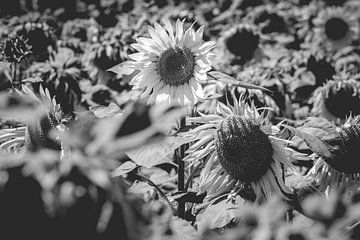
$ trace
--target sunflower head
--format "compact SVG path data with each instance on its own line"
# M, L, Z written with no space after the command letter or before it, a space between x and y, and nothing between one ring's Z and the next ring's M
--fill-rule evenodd
M348 126L343 126L339 132L339 139L335 148L332 148L333 158L326 161L333 167L333 168L340 172L350 174L356 173L360 173L360 164L357 158L360 154L360 123Z
M315 161L307 176L312 179L317 183L320 191L326 191L333 192L334 190L343 189L352 191L354 186L358 189L359 183L360 165L357 157L360 153L359 149L360 139L360 120L358 116L354 118L350 117L341 127L336 127L335 125L324 118L309 117L299 129L305 133L298 136L304 139L310 149L314 152L313 156Z
M0 44L0 60L4 60L8 62L15 62L20 63L23 58L27 56L31 53L30 48L31 48L27 43L22 37L12 36L10 36L4 40L5 41Z
M338 49L351 44L352 40L357 37L359 25L356 18L352 13L340 7L329 7L324 9L320 12L318 18L314 19L314 23L316 27L316 38L319 39L319 43L323 45L323 42L329 46L333 49Z
M258 124L253 121L242 116L231 116L224 119L219 125L215 141L216 150L222 167L233 177L241 181L246 182L256 181L264 175L269 168L272 156L272 147L266 134L262 132Z
M335 75L336 71L332 63L325 58L317 58L316 56L312 55L311 55L307 61L306 66L306 68L314 74L316 82L316 86L320 86L328 80L329 80Z
M337 121L338 119L343 120L347 117L351 115L355 116L360 114L360 83L352 79L346 80L333 80L329 81L323 86L318 88L315 92L314 99L315 99L313 111L316 115L319 115L328 119Z
M207 193L207 199L212 199L224 194L231 193L228 197L238 194L243 197L245 189L251 189L252 193L251 198L258 202L268 198L274 194L277 194L285 198L290 198L291 192L283 181L281 164L285 168L290 167L287 157L285 147L286 141L278 138L279 128L271 125L267 115L263 113L260 114L253 104L249 105L244 101L243 96L237 99L233 91L232 93L232 105L228 101L226 105L218 102L216 110L213 114L207 115L201 114L201 116L189 119L189 122L203 124L192 130L188 133L190 138L197 140L188 150L184 161L192 161L196 165L198 161L204 161L205 165L201 173L199 181L199 190ZM246 193L246 199L251 200L249 198Z
M29 22L20 25L15 28L15 31L18 36L21 36L28 41L27 42L31 47L31 49L37 61L43 61L47 60L50 54L49 48L55 49L57 48L56 41L56 37L53 31L50 26L45 23Z
M255 31L254 27L247 25L240 25L230 29L224 33L223 39L222 41L225 48L224 50L230 53L234 58L234 62L237 63L242 64L252 59L255 53L259 46L260 40L260 35Z
M157 23L153 27L149 26L148 29L150 37L138 37L137 43L130 45L139 52L129 55L130 60L112 68L115 73L129 75L134 72L134 76L130 83L136 89L144 90L141 97L148 98L149 103L154 103L164 102L169 104L186 105L193 105L205 96L200 82L207 80L207 73L211 68L211 61L214 56L210 51L215 45L215 42L203 42L204 27L202 25L196 32L193 28L194 24L184 31L184 21L177 20L174 28L168 19L164 19L164 27Z

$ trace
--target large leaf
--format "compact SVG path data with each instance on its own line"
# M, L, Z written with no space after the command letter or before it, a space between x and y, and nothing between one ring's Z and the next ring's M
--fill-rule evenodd
M315 136L302 130L300 130L290 126L286 126L293 134L303 139L312 151L321 156L326 158L330 158L333 156L332 155L328 148L328 145L324 142Z
M114 103L111 103L107 106L95 106L90 108L90 110L94 113L96 117L101 118L111 117L120 112L121 111L119 107Z
M114 177L121 176L130 172L136 168L137 166L134 162L130 161L126 161L128 162L125 162L113 171L112 174Z
M171 157L175 150L176 149L186 142L186 138L170 136L165 138L165 140L159 142L153 143L149 143L149 144L127 152L126 153L129 157L131 159L137 164L145 167L150 168L158 164L171 162Z
M298 128L300 130L310 134L322 140L324 140L335 139L339 137L339 135L334 125L324 118L314 117L308 117L302 126Z
M198 224L198 228L200 232L205 230L208 229L215 229L223 227L230 223L236 216L236 208L237 208L236 204L234 204L225 200L222 201L216 204L210 206L206 208L204 212L198 215L197 219Z

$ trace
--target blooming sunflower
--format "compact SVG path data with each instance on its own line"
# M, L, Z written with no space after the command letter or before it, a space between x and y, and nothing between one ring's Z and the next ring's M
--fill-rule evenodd
M310 147L314 151L315 161L313 166L306 177L312 178L319 187L320 191L331 193L340 188L345 188L351 191L356 191L360 189L360 166L358 162L360 139L360 117L350 118L339 128L337 128L324 120L323 119L324 124L316 124L316 128L326 131L326 135L322 136L317 136L324 144L326 150L323 152L317 149ZM308 124L308 128L312 126Z
M240 192L244 185L250 185L256 196L257 202L268 198L274 194L278 194L285 198L289 197L291 193L290 189L284 184L282 165L286 170L290 165L287 160L286 152L284 150L286 141L278 138L279 129L275 126L270 125L265 115L259 113L253 104L249 105L245 103L241 97L238 99L233 95L233 105L218 103L217 110L217 114L207 115L202 115L198 117L189 118L189 122L196 123L201 125L190 131L189 136L198 141L187 150L188 154L183 161L190 161L197 165L199 160L204 159L206 164L201 172L198 187L201 192L207 192L207 198L212 199L226 193L231 190L235 193Z
M164 28L157 23L152 27L147 27L151 38L142 37L138 38L137 43L130 45L139 52L128 56L133 60L126 62L111 70L117 73L138 71L130 83L136 89L145 89L141 97L149 97L149 103L155 103L164 102L172 104L188 105L192 105L203 98L203 89L200 82L207 79L207 73L211 68L211 59L214 55L209 51L214 47L216 43L212 41L204 42L202 38L204 30L203 25L196 32L191 25L185 32L183 28L184 21L176 20L175 30L168 19L164 19Z
M355 116L360 114L360 82L353 79L339 78L339 76L335 76L334 79L329 81L324 85L315 90L314 94L311 100L314 103L312 111L313 114L323 117L331 121L335 121L344 120L351 115Z
M353 40L358 38L359 32L359 24L357 19L357 15L340 7L329 7L320 11L318 17L314 19L315 30L315 37L319 42L321 44L325 43L331 49L339 49L344 47L350 45Z
M221 57L222 61L227 58L233 64L239 64L241 65L252 59L257 54L255 53L260 53L260 34L256 31L255 27L247 24L240 24L235 26L224 32L220 41L221 51L224 56Z

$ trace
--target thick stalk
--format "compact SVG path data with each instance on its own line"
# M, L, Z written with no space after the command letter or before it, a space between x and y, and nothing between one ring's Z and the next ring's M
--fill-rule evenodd
M178 161L178 191L181 192L185 191L185 162L184 164L183 158L185 157L186 145L187 144L183 144L178 150L178 155L177 153ZM182 202L178 204L178 215L180 218L184 218L185 216L185 202ZM186 119L184 118L182 118L180 124L180 129L186 126Z
M17 74L18 76L17 71L18 66L17 62L15 62L12 64L13 70L12 68L13 72L13 76L12 83L13 87L19 90L21 90L21 84L19 80Z

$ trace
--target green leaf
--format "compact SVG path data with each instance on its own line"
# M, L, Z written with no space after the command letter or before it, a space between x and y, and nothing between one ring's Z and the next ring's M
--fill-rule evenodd
M230 223L236 216L236 205L226 201L227 200L224 200L216 204L210 206L206 208L204 212L198 215L198 225L199 231L203 231L207 229L215 229L223 227Z
M134 162L140 166L144 166L145 167L150 168L159 164L171 162L171 158L175 150L183 144L186 143L186 139L181 137L177 137L169 136L171 137L166 137L164 141L153 143L146 145L130 151L126 152L129 158L133 160Z
M94 113L96 117L101 118L111 117L120 112L121 111L119 107L114 103L111 103L107 106L94 106L89 109Z
M303 139L312 151L319 155L323 157L330 158L332 157L332 155L328 148L327 144L315 136L300 129L296 129L296 128L290 126L286 126L292 133L293 134Z
M115 178L116 177L124 175L130 172L136 168L137 166L134 162L130 161L126 161L128 162L125 162L113 171L112 174Z

